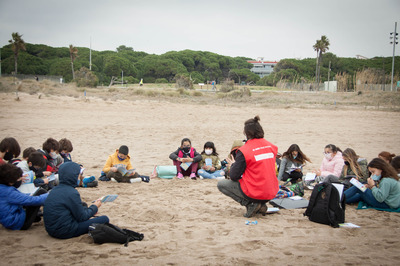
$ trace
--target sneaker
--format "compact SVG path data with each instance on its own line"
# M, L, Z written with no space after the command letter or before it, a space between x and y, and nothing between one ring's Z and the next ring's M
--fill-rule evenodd
M112 183L113 182L117 182L118 181L113 178L111 178Z
M85 187L87 187L87 184L92 182L95 181L95 177L94 176L91 176L83 178L82 182L82 186Z
M195 173L191 173L190 176L190 177L192 180L196 180L196 174Z
M182 173L178 173L177 176L178 179L184 179L184 177Z
M138 178L132 178L130 179L130 183L133 183L142 182L142 180L139 176Z
M256 214L260 209L261 208L261 204L259 203L255 203L253 202L249 204L246 207L247 211L244 215L244 217L249 218Z
M98 185L98 181L97 180L93 180L95 181L86 184L86 187L97 187Z
M266 215L268 208L266 204L264 203L262 204L261 205L261 206L258 212L259 213L263 215L264 216Z
M224 180L225 178L225 176L219 176L215 178L218 180Z
M149 183L150 181L150 177L148 176L140 175L139 177L141 178L143 182Z

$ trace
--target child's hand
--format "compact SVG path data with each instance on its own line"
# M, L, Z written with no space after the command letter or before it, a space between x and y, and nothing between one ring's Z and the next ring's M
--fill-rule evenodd
M43 171L43 175L46 176L50 176L52 173L49 171Z
M49 183L49 179L48 178L44 178L42 179L46 185L47 184Z
M117 168L116 167L112 167L109 169L113 172L117 172Z
M97 208L101 208L99 207L103 204L102 203L100 199L97 199L94 203L95 206L96 204Z

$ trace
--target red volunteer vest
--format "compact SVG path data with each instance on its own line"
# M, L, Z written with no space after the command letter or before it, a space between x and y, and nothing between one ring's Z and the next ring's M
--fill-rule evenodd
M252 139L247 141L245 145L240 148L240 150L244 155L246 162L246 168L240 180L239 180L241 188L244 194L253 199L262 200L269 200L275 197L279 189L279 185L275 170L275 159L278 149L275 145L262 138L260 139Z

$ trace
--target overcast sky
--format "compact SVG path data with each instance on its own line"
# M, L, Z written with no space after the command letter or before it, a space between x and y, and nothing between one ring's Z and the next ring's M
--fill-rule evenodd
M143 51L147 53L162 54L169 51L192 50L208 51L229 56L243 56L253 58L262 57L266 60L279 60L285 58L304 58L317 56L312 47L322 35L326 35L331 43L329 51L341 57L354 57L359 54L367 57L382 56L392 56L393 48L389 43L389 34L394 31L394 22L400 23L400 0L240 0L202 0L198 1L186 0L115 0L111 1L101 0L55 0L0 0L0 47L7 45L13 31L23 35L25 42L36 44L44 44L55 47L66 47L70 44L79 47L89 47L91 38L93 51L114 50L121 45L133 47L135 51ZM400 45L396 45L396 55L400 55Z

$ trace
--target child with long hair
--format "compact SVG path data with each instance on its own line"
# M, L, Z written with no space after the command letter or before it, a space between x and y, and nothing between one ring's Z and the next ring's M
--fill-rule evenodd
M392 160L396 155L392 153L385 151L383 151L379 153L378 157L382 159L389 164L390 164Z
M354 186L346 190L344 193L346 197L346 203L354 203L359 201L363 201L372 207L387 209L396 209L400 207L400 183L398 182L399 178L394 168L383 160L379 158L374 158L368 165L368 169L371 173L371 177L367 179L367 189L363 193L358 187Z
M221 163L216 150L215 146L213 142L207 142L204 144L204 148L201 153L202 157L202 159L199 163L199 169L197 173L202 180L202 178L207 179L225 179L225 173L221 168Z
M311 162L309 158L301 151L300 147L296 144L292 144L288 149L288 150L283 153L282 158L279 169L278 180L287 181L290 177L290 182L293 184L299 182L297 181L302 180L303 175L302 170L303 166L305 165L306 161Z
M343 183L346 187L350 187L351 185L349 181L353 177L362 183L366 183L369 176L369 173L367 167L367 160L364 158L360 158L353 149L347 148L342 152L342 157L344 161L344 165L340 176L339 177L332 175L327 176L324 180L324 182L338 182Z
M326 145L323 152L324 156L320 169L315 171L317 178L314 180L317 182L324 180L327 176L332 175L339 177L343 168L344 164L344 161L342 157L342 153L341 149L333 144L330 144Z

